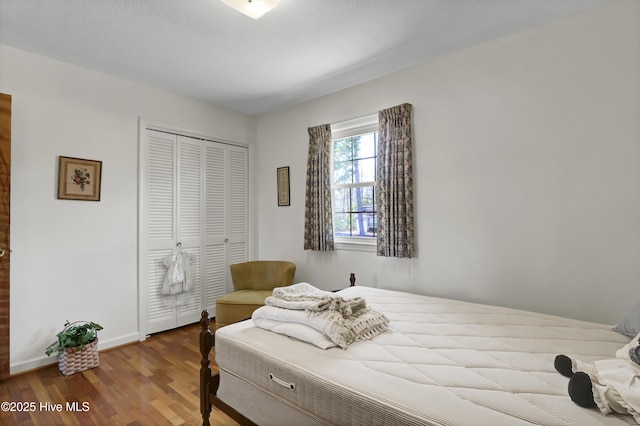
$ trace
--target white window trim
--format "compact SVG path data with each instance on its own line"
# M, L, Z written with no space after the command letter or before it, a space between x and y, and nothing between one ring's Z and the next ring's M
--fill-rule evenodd
M367 133L374 131L378 131L378 114L373 115L367 116L355 119L332 124L331 123L332 139L339 139L360 134Z
M378 131L378 114L374 114L367 116L342 122L331 124L332 140L344 138L361 134L369 133ZM368 252L376 252L377 244L377 238L347 237L334 236L334 246L336 250L344 250ZM335 185L333 181L333 156L332 154L330 167L332 172L331 178L332 198L333 196L333 189L343 187L349 187L354 185L349 184Z
M375 253L377 248L377 243L375 238L347 237L335 237L334 246L335 250L342 250L355 251L368 252Z

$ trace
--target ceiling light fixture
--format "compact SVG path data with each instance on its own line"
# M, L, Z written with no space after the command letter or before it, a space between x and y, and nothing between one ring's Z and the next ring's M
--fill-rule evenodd
M222 2L244 14L256 20L262 17L262 16L276 7L279 0L221 0Z

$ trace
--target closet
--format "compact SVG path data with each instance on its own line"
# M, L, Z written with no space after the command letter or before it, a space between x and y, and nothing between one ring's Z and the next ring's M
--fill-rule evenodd
M232 289L229 272L229 264L248 260L248 147L201 139L147 128L141 144L141 218L140 271L140 339L149 334L193 323L199 320L202 309L207 309L211 316L215 316L215 300ZM163 260L177 248L191 255L192 290L178 295L162 295L161 291L167 269Z

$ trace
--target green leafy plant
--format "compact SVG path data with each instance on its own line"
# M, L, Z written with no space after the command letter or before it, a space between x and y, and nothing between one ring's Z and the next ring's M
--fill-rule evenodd
M92 322L85 323L83 324L73 325L67 320L62 331L57 334L57 340L47 347L45 351L46 355L49 356L55 351L59 357L66 348L77 348L80 352L84 347L85 345L94 341L97 337L97 331L103 329L102 325Z

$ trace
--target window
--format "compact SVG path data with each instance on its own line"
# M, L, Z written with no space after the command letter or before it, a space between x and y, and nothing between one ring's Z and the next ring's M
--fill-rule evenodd
M331 125L332 133L332 187L333 223L335 239L338 248L355 248L343 246L345 243L375 247L377 227L376 218L376 161L378 140L377 115Z

